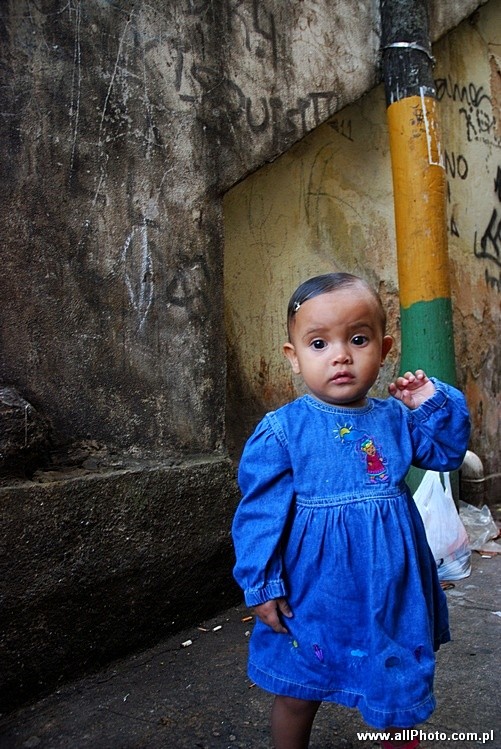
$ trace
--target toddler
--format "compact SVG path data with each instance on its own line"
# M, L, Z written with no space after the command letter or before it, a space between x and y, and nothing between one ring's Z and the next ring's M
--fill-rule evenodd
M249 648L249 677L275 696L272 711L272 733L275 749L307 749L314 717L322 700L357 708L368 725L394 736L384 747L414 747L418 744L397 739L400 732L426 720L434 709L433 683L436 649L450 639L447 606L419 513L404 481L411 464L428 470L449 471L460 467L469 439L469 419L464 397L458 390L426 375L422 370L407 373L389 385L390 399L374 399L367 396L394 341L385 332L386 316L379 296L363 279L344 273L331 273L307 280L294 292L288 307L288 339L283 349L294 373L302 376L309 393L264 416L245 446L239 468L239 484L243 495L232 525L236 554L235 577L257 617Z

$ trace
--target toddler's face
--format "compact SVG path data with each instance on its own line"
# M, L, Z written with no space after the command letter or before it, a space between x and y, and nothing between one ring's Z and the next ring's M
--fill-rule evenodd
M284 344L284 352L296 374L301 374L306 385L313 396L327 403L348 407L359 407L365 403L366 395L376 380L380 367L391 348L393 338L383 335L382 323L376 300L363 286L355 285L317 296L303 303L295 315L291 327L291 341Z

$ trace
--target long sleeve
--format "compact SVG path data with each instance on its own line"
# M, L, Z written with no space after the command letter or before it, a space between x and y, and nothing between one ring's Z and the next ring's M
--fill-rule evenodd
M455 388L432 378L436 388L435 394L416 409L409 412L410 431L414 449L413 465L429 470L442 471L456 470L461 464L467 449L470 433L470 419L464 395Z
M253 606L287 594L282 568L281 541L294 494L292 472L285 437L279 428L272 429L273 414L269 414L258 426L246 444L239 466L238 479L242 497L233 521L232 532L236 555L234 577L244 592L246 605Z

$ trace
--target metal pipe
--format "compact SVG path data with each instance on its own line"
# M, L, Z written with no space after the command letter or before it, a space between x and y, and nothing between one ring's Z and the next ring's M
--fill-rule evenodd
M447 241L446 178L439 129L438 105L433 75L433 59L428 29L427 7L425 0L381 0L383 71L386 97L394 193L395 219L401 320L401 372L418 368L454 385L456 378Z

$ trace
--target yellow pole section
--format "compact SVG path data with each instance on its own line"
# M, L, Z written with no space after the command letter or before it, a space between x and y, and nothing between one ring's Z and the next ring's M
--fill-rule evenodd
M397 256L401 307L408 308L417 302L423 302L450 297L447 245L446 196L446 178L438 129L437 101L429 96L409 96L393 103L387 109L394 190Z

